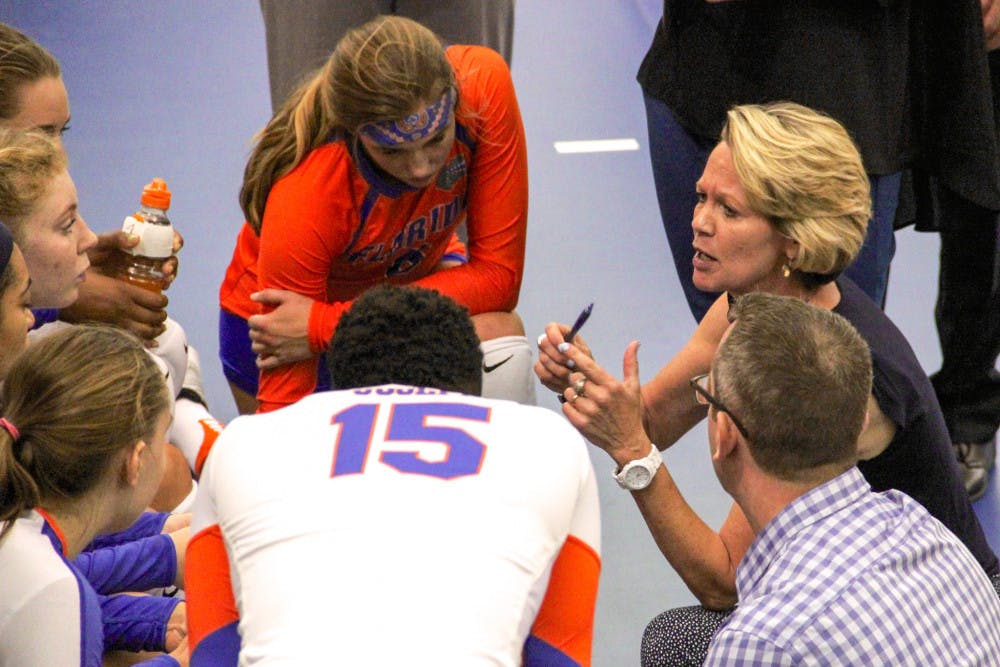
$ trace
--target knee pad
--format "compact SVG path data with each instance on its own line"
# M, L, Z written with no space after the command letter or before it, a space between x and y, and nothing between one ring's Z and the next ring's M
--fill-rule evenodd
M533 351L525 336L504 336L481 342L480 348L483 354L482 396L488 398L496 398L510 400L529 405L536 405L535 378L533 371Z
M188 367L188 349L186 335L182 327L174 320L167 318L165 322L165 330L155 339L158 346L150 350L154 355L164 361L169 369L167 380L173 396L177 396L183 387L183 383Z
M174 418L168 436L171 443L181 451L195 476L199 476L206 456L222 430L222 426L208 411L204 405L195 401L183 397L176 400L174 411Z

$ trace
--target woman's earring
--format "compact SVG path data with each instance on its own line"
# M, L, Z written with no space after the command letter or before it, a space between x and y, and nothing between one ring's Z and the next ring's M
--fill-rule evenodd
M788 278L791 274L791 269L790 265L786 260L786 262L783 266L783 268L782 273L784 278Z

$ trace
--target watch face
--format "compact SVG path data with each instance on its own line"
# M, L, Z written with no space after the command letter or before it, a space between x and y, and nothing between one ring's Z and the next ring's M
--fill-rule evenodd
M652 479L652 475L649 470L642 466L637 465L632 467L626 471L624 482L627 488L635 490L641 490L648 486Z

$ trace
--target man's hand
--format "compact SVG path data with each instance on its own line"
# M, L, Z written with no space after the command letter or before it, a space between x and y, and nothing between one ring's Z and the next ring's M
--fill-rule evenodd
M282 365L311 358L315 356L309 346L308 337L308 326L313 300L297 293L285 290L266 289L251 295L253 301L275 307L272 311L266 314L253 315L248 320L253 352L257 354L257 366L263 370L270 370Z

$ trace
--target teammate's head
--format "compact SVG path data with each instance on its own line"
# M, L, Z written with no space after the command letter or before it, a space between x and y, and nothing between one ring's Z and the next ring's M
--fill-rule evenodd
M790 267L800 273L804 284L815 286L832 280L852 262L862 246L871 212L870 183L857 148L843 126L829 116L789 101L762 105L741 105L730 109L721 137L732 153L733 164L749 205L757 213L770 220L780 233L798 242L800 250Z
M35 307L64 308L74 303L79 294L79 286L89 265L87 251L96 244L97 238L89 228L79 211L76 188L68 171L66 156L55 139L39 131L17 131L0 128L0 220L7 225L24 255L32 281L32 296Z
M456 88L455 77L440 40L432 31L414 21L399 16L380 16L347 33L323 66L288 98L258 137L245 171L240 203L249 224L259 231L267 196L274 182L297 165L307 153L339 131L354 135L365 125L402 120L419 108L438 102L446 90Z
M169 424L170 399L162 374L138 339L125 331L109 327L81 325L62 329L32 344L13 364L2 387L3 418L8 422L0 427L0 520L7 526L23 511L43 503L50 509L70 505L100 485L123 497L114 517L89 517L119 530L133 520L152 499L163 473L166 429Z
M853 326L841 316L795 299L761 292L738 297L729 312L733 323L717 351L712 367L712 385L715 396L744 426L749 449L758 467L786 481L813 482L834 476L855 463L858 437L864 424L872 376L869 348Z
M338 390L392 383L435 388L479 395L482 381L482 357L477 336L467 311L451 299L436 292L414 287L401 287L384 284L373 288L361 295L341 318L327 353L332 386Z
M16 358L26 346L28 332L34 323L30 299L30 281L26 264L23 256L7 227L0 222L0 381L4 378Z
M60 66L54 57L35 41L10 26L0 23L0 127L18 130L36 129L52 137L61 148L61 136L69 128L70 112L68 94L60 73Z

